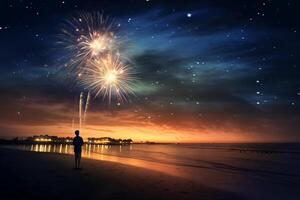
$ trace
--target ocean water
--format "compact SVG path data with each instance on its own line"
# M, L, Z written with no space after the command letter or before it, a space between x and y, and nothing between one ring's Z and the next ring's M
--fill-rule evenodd
M175 176L186 178L196 183L236 193L247 199L299 199L300 195L300 144L156 144L152 145L144 144L134 144L126 146L92 145L84 145L83 150L83 157L100 160L110 161L149 169L163 172ZM16 148L22 150L39 152L65 154L73 154L73 149L72 145L44 145L25 145L5 146L8 148Z

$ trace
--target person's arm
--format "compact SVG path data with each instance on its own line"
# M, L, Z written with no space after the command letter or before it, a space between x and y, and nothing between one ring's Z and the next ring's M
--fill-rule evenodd
M74 138L72 144L73 142L74 147L75 145L75 138Z
M80 139L81 143L81 147L84 143L82 137L81 139L80 137L81 141Z

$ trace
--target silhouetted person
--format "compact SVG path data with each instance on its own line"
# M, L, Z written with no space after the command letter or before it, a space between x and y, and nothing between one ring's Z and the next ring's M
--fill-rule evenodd
M73 142L74 147L75 161L75 169L80 169L80 165L81 157L82 146L84 143L82 137L79 136L79 130L76 130L75 133L76 136L74 137Z

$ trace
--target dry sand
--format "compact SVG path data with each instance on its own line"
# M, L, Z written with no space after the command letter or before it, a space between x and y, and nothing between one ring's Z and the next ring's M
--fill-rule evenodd
M47 153L41 153L12 150L0 148L0 168L1 172L0 195L0 200L13 199L39 199L43 200L52 199L97 199L101 200L106 199L125 199L136 200L147 199L151 200L158 199L178 199L182 200L197 199L239 199L239 197L233 194L207 187L191 181L168 175L155 171L145 169L111 162L88 159L82 159L83 170L73 170L73 156L69 155L62 155Z

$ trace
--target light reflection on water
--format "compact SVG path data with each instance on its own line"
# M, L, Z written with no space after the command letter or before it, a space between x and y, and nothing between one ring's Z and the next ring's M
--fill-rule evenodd
M156 155L153 156L144 154L144 156L140 156L139 148L135 149L134 146L136 145L128 145L124 146L118 145L93 145L85 144L82 149L82 157L98 160L102 160L107 161L116 162L124 164L129 165L146 168L162 172L176 176L184 176L184 173L179 173L178 168L173 166L169 164L159 162L156 158ZM6 146L9 148L17 149L21 150L46 153L70 154L74 154L73 145L67 144L34 144L30 145L22 145Z
M34 144L30 145L24 145L12 146L11 148L23 150L28 151L41 152L50 153L69 154L73 154L74 150L73 145L67 144L60 144L56 145L52 144ZM109 151L114 146L108 145L91 145L85 144L82 149L82 155L83 157L87 157L96 156L95 153L101 153L101 154ZM122 146L116 146L118 151L122 153ZM131 147L129 148L128 146L128 149L132 149Z
M241 182L249 188L255 188L254 194L265 186L265 182L274 183L278 183L280 187L273 190L282 189L282 184L292 181L300 184L300 172L298 167L300 164L300 145L240 145L239 144L229 145L204 144L178 145L173 144L167 145L156 145L134 144L125 146L113 145L115 146L105 145L92 145L84 144L82 151L82 156L86 158L116 162L128 165L145 168L162 172L176 176L187 178L210 186L232 191L237 192ZM64 144L55 145L53 144L35 144L33 145L18 145L6 146L9 148L38 152L65 154L73 154L73 146ZM256 153L260 149L267 149L280 153ZM244 152L243 149L250 149L255 151ZM84 168L84 160L82 164ZM288 188L285 188L289 193Z
M128 145L124 146L118 145L91 145L85 144L82 149L82 157L98 160L109 161L128 165L145 168L162 172L175 176L182 176L183 174L178 172L177 168L172 166L143 159L139 159L135 156L129 157L131 153L134 149L133 145ZM73 154L74 154L74 150L73 145L63 144L56 145L50 144L34 144L32 145L20 145L8 146L8 148L18 149L26 151L30 151L44 153ZM85 165L84 161L82 161L83 169Z
M298 194L299 191L288 185L291 181L296 184L300 184L300 173L299 169L300 163L300 145L283 144L278 145L268 144L207 144L157 145L134 144L126 146L92 145L84 144L81 156L92 159L116 162L128 165L150 169L185 178L198 182L202 184L241 194L246 196L253 195L248 199L259 199L261 194L267 194L264 188L269 187L273 189L268 195L271 197L280 195L277 191L282 191L282 194ZM73 146L64 144L57 145L51 144L36 144L34 145L11 145L6 148L10 148L36 152L66 154L73 154ZM272 153L263 153L256 150L264 150L264 148L274 152ZM251 192L245 190L242 188L251 188ZM249 148L252 151L242 151ZM81 166L85 167L84 160Z

